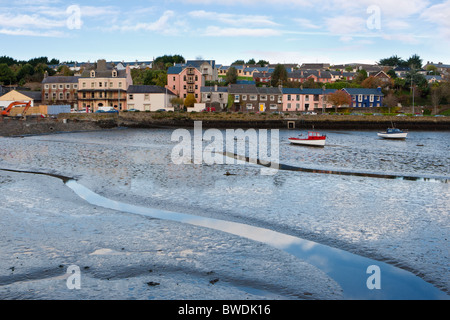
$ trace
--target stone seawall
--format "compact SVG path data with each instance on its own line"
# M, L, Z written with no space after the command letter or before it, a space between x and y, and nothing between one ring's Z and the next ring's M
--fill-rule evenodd
M67 132L86 131L99 130L108 128L112 128L117 126L116 122L108 121L90 121L58 120L52 119L30 120L4 119L0 119L0 136L16 136L31 135L48 134L60 132Z
M316 115L292 117L281 115L269 115L231 114L219 113L215 114L205 113L192 114L184 113L133 113L129 112L118 115L104 114L60 114L57 119L37 119L25 121L7 118L0 118L0 136L12 136L46 134L61 132L88 131L107 129L117 127L140 128L176 128L181 127L188 128L193 127L195 121L202 121L203 128L218 128L222 129L231 128L239 128L246 129L250 128L261 129L332 130L383 130L393 125L401 129L431 131L450 131L450 117L400 117L374 116Z

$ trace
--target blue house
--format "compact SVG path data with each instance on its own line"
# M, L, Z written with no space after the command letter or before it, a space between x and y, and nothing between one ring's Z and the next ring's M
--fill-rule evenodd
M350 107L355 108L368 108L381 107L384 96L380 87L376 89L356 88L343 88L342 90L351 96L352 100Z

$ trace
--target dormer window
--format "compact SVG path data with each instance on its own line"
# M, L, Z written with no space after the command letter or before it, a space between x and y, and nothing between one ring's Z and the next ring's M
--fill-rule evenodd
M90 73L90 77L95 77L95 72L93 69Z
M118 71L114 70L112 72L112 77L117 77L117 72Z

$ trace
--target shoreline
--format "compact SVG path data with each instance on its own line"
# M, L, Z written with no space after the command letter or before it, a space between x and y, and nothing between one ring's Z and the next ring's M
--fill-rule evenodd
M239 128L246 129L281 129L304 130L384 130L389 127L395 126L401 129L424 131L450 131L450 117L417 117L407 116L403 117L391 116L356 115L268 115L247 113L243 114L235 113L231 114L223 113L193 113L163 112L159 113L135 112L123 112L118 115L114 114L60 114L57 119L29 119L25 121L6 118L0 119L0 136L4 137L58 133L64 132L91 131L118 128L122 127L147 129L154 128L189 128L194 126L194 122L202 121L202 128L235 129Z

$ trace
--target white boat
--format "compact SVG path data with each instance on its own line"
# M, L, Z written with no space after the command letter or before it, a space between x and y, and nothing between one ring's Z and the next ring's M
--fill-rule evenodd
M389 128L384 132L380 132L379 131L378 136L386 139L404 139L406 138L408 133L406 130L402 130L397 128Z
M325 146L326 140L326 135L323 135L317 132L314 132L310 131L309 133L308 131L308 136L304 138L301 137L297 138L289 138L289 141L294 144L312 146L316 146L321 147Z

